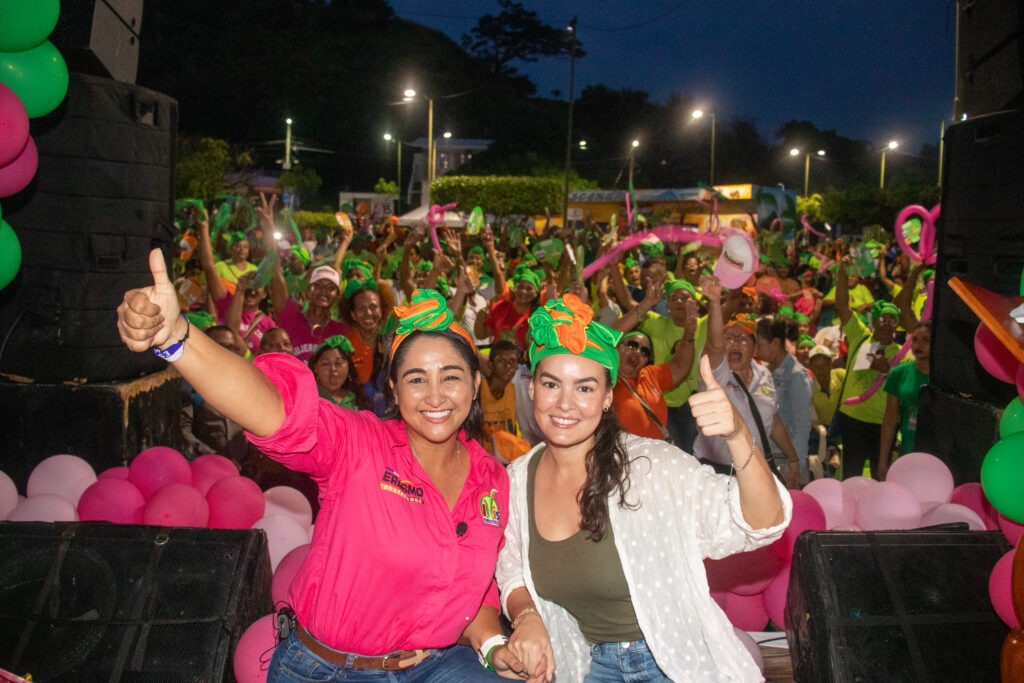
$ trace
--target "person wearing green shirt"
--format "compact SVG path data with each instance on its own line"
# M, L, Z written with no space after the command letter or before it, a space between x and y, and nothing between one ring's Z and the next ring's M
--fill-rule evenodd
M911 350L914 358L913 362L905 362L898 365L890 371L885 381L886 407L882 423L878 472L878 478L884 481L890 465L897 427L901 437L900 454L914 451L919 401L918 397L920 388L929 383L931 327L930 321L921 321L911 331Z

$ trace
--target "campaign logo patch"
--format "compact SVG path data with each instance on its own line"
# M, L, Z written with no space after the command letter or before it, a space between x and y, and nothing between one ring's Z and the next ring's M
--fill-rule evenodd
M489 493L481 496L480 503L480 509L483 522L493 526L498 526L500 523L501 515L496 498L497 490L492 488Z
M390 468L385 468L380 484L380 488L401 497L408 502L423 504L424 491L423 486L403 478L394 470Z

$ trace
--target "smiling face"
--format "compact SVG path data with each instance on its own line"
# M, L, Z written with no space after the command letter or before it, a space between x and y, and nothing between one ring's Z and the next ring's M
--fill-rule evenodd
M748 368L753 356L754 336L743 331L735 325L726 329L724 333L725 339L725 350L730 368L733 372Z
M352 299L352 309L351 313L353 321L360 330L369 334L374 334L379 330L382 320L382 309L380 296L378 292L370 289L365 289L356 293Z
M515 286L514 295L514 301L517 306L522 307L529 307L538 296L538 290L529 282L522 280Z
M805 367L809 367L809 353L813 347L805 344L797 347L794 354L799 363Z
M898 322L897 317L889 312L881 315L874 321L873 328L873 333L875 340L883 344L889 344L893 342Z
M313 366L314 375L318 384L326 389L332 394L338 394L348 378L350 367L347 357L338 349L330 348L322 353Z
M321 309L328 309L334 302L339 294L338 286L328 279L321 279L310 284L307 290L308 299L311 306Z
M479 388L479 372L473 372L465 359L454 346L454 342L437 335L422 334L402 343L409 346L400 350L399 364L392 370L391 388L401 416L411 438L423 439L436 444L444 443L457 434L470 412L470 408Z
M550 447L567 449L579 446L589 449L593 441L595 432L603 412L611 407L613 396L613 388L609 382L607 370L594 360L568 354L560 354L543 358L537 365L532 382L529 386L529 393L534 405L534 415L540 429Z

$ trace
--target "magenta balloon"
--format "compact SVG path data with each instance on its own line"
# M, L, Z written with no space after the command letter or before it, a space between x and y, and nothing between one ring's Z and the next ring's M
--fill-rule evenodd
M898 213L894 225L894 232L900 249L915 263L920 263L931 255L931 249L934 244L934 219L930 211L921 205L910 205L905 207ZM911 218L917 216L921 221L921 235L918 242L918 250L913 249L906 243L901 226Z
M865 492L859 499L856 524L865 531L881 530L912 529L920 527L923 512L921 505L914 494L907 488L897 483L887 481L879 483Z
M1016 358L988 328L985 324L981 322L976 331L974 341L974 349L979 362L986 371L998 380L1011 384L1016 384L1017 375L1022 365Z
M686 242L697 241L706 246L722 246L722 237L706 232L702 233L677 225L662 226L649 230L635 233L617 244L609 252L598 257L593 261L585 266L581 274L582 279L587 279L607 264L617 255L635 247L650 236L654 236L663 242Z
M99 473L97 476L99 480L108 479L121 479L128 480L130 476L130 469L126 466L116 466L107 469Z
M206 527L209 520L209 507L203 495L189 484L172 483L161 488L151 496L146 505L143 515L143 524L161 526Z
M998 513L985 496L981 482L968 482L955 488L951 497L951 503L965 506L973 511L984 521L986 530L999 530Z
M35 466L27 481L26 493L29 498L44 494L53 494L61 496L75 506L84 491L98 479L91 465L83 459L74 455L60 454L48 457Z
M272 571L275 571L285 555L295 548L308 542L308 538L306 528L293 518L279 514L265 515L251 527L264 530L267 536Z
M725 612L731 623L736 627L746 631L763 631L769 622L769 616L766 610L762 594L747 596L727 592L725 603Z
M17 506L19 502L17 489L12 479L4 472L0 471L0 521L5 520L7 517Z
M774 579L784 563L768 545L754 550L738 553L718 560L706 559L705 564L709 586L712 590L733 592L742 595L752 595L762 592Z
M953 523L967 523L970 531L986 531L985 523L980 516L968 507L952 503L944 503L931 508L923 514L921 523L922 527Z
M801 490L816 499L825 514L826 528L831 529L837 526L853 524L856 516L857 501L852 491L848 488L843 486L841 481L832 478L820 478L810 482Z
M134 524L140 522L146 502L140 491L129 480L108 477L97 481L84 491L80 499L77 508L79 519L83 521L106 521L119 524Z
M277 644L277 635L276 614L269 614L260 618L248 627L242 635L235 648L233 656L233 672L237 683L264 683L267 679L271 653Z
M821 506L815 498L808 494L797 490L790 490L793 506L792 519L780 538L769 546L779 557L787 562L792 558L797 537L806 530L817 530L821 531L827 528L825 514Z
M188 462L181 453L171 448L162 446L155 446L139 453L131 462L129 466L129 478L148 500L160 489L170 484L185 484L191 486L192 482L192 473Z
M5 166L15 160L23 151L29 139L29 119L24 106L15 92L0 82L0 167Z
M239 471L232 461L223 456L214 454L200 455L190 463L192 475L192 485L206 496L211 486L217 481L226 477L237 476Z
M989 596L993 607L997 614L1009 628L1013 629L1022 625L1014 607L1012 597L1012 566L1016 550L1010 550L997 561L990 575L988 584Z
M33 139L30 137L22 150L16 158L0 168L0 198L13 195L24 189L32 180L38 168L38 152Z
M892 464L886 476L886 481L900 484L911 490L925 509L950 501L954 487L953 475L946 464L934 455L921 452L912 452L900 456Z
M999 528L1012 546L1016 546L1024 536L1024 525L1008 518L999 512L998 517L998 524Z
M766 610L772 622L780 628L785 628L785 609L791 573L791 565L786 565L764 591L763 596Z
M265 515L279 514L291 517L304 527L309 527L312 523L312 511L310 503L303 493L292 487L286 486L275 486L264 492L266 503Z
M77 516L74 506L66 499L58 495L52 494L43 494L31 497L21 501L18 505L8 516L7 520L13 522L37 521L42 522L56 522L77 521Z
M265 503L263 493L255 481L239 475L221 478L211 485L205 497L209 507L209 528L230 529L247 529L264 516Z
M289 601L289 589L294 579L309 553L311 545L307 543L296 547L284 556L273 574L271 589L273 604L277 605Z

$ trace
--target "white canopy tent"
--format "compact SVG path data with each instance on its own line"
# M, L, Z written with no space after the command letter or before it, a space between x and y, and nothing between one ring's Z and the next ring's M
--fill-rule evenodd
M405 226L417 226L426 219L430 206L422 205L398 217L398 224ZM466 223L466 218L457 212L449 210L444 213L444 218L441 225L445 227L465 227Z

